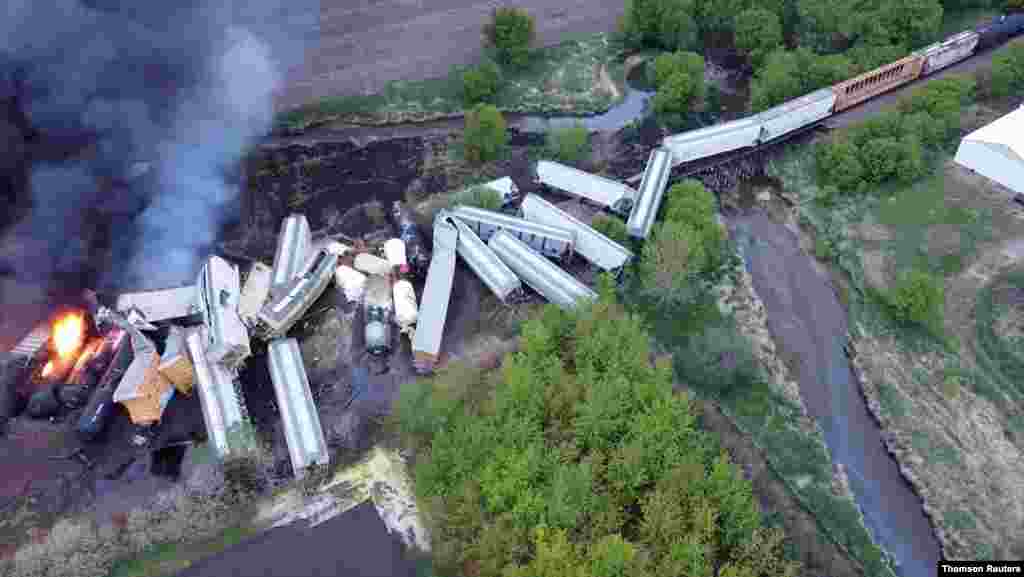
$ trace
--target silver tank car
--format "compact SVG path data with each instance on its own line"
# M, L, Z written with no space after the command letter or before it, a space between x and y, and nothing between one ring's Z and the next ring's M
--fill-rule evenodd
M550 302L566 309L574 309L583 299L596 300L597 294L559 267L532 250L524 243L505 231L500 231L491 237L487 245L528 285Z
M458 229L457 253L467 264L486 286L503 302L509 302L515 299L522 289L520 280L504 262L467 226L457 219L451 219ZM441 215L448 216L446 211L442 211Z
M299 272L307 261L311 250L312 240L309 223L305 216L301 214L292 214L284 219L278 238L272 269L270 288L270 297L274 297L290 283Z
M268 366L275 393L294 474L298 478L304 477L307 468L311 465L326 465L329 461L329 455L317 409L312 396L308 379L297 341L293 338L272 340L268 345Z
M419 374L429 374L436 364L440 351L445 323L453 285L456 257L458 230L451 220L446 218L435 218L433 255L422 294L416 329L412 341L412 349L414 356L414 367Z
M643 239L648 236L655 220L667 187L672 166L672 155L670 151L664 148L655 148L650 154L639 190L638 198L626 224L627 232L632 238Z
M628 215L636 198L636 190L622 183L552 161L540 160L535 167L535 181L539 184L571 194L624 216Z

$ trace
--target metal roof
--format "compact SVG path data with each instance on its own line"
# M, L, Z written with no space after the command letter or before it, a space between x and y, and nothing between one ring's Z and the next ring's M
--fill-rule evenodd
M755 128L759 125L759 121L756 115L739 119L715 125L665 137L663 140L663 146L670 146L683 144L695 141L701 141L714 136L742 130L749 130Z
M655 220L665 192L667 187L672 166L672 153L668 149L658 148L651 151L639 190L640 195L637 200L626 224L628 234L633 237L642 239L648 236Z
M433 256L430 262L421 300L416 330L412 342L412 350L416 353L424 354L436 360L440 350L454 276L458 230L454 224L445 218L435 218L433 240Z
M770 120L789 113L795 110L812 104L818 101L833 98L834 94L831 88L822 88L766 110L752 117L758 121Z
M575 235L574 249L583 257L603 270L610 271L619 269L634 256L632 252L548 201L535 194L529 194L524 199L520 207L525 219L568 229Z
M504 301L513 293L521 290L521 283L519 279L512 271L465 223L455 218L451 219L458 229L457 252L480 279L500 300Z
M586 199L619 212L627 212L638 192L626 184L555 162L542 160L537 163L535 170L537 180L544 184Z
M282 224L278 238L273 265L273 271L271 279L271 292L274 293L288 285L291 280L295 277L306 263L311 250L312 238L308 221L303 214L292 214L285 218Z

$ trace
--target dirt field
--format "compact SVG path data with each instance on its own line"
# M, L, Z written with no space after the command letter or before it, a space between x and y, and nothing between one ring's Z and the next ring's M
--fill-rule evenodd
M447 75L452 65L470 65L481 55L481 27L498 2L470 0L386 0L381 2L325 0L320 7L320 42L306 54L304 66L290 74L279 103L282 108L294 107L315 99L330 96L378 93L389 80L419 80ZM536 0L523 0L515 4L533 14L536 20L538 45L554 45L570 34L590 33L613 30L625 4L620 0L575 0L553 3Z

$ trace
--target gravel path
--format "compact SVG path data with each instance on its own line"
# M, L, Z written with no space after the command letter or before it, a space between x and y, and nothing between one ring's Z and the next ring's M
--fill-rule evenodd
M481 55L481 30L492 9L502 3L476 0L323 0L320 8L319 43L307 52L304 65L291 73L287 86L278 103L284 107L296 106L313 99L336 95L378 93L391 80L418 80L446 75L453 65L472 64ZM540 0L521 0L515 4L536 17L538 45L558 44L568 34L590 33L613 30L625 3L621 0L568 0L556 3Z

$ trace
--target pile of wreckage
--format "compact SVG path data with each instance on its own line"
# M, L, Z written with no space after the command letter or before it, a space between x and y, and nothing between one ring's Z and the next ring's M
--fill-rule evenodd
M330 458L297 341L286 336L334 280L348 299L364 304L366 347L373 356L391 352L391 318L405 335L412 332L418 312L410 276L424 270L431 260L409 214L396 202L394 214L398 237L383 243L383 257L328 239L314 245L306 217L296 214L284 219L272 267L256 261L247 272L243 286L238 267L215 255L205 259L194 286L119 295L112 308L99 305L94 297L87 311L73 311L40 325L7 354L1 388L12 395L27 391L24 410L35 419L51 416L62 406L71 410L84 408L75 427L83 441L97 441L121 404L138 430L137 445L145 446L145 432L159 422L173 394L198 395L209 442L218 457L227 458L258 450L237 375L252 352L250 339L254 337L267 342L269 371L295 476L301 477L311 464L326 464ZM16 400L1 407L9 417ZM30 384L19 389L18 382Z

